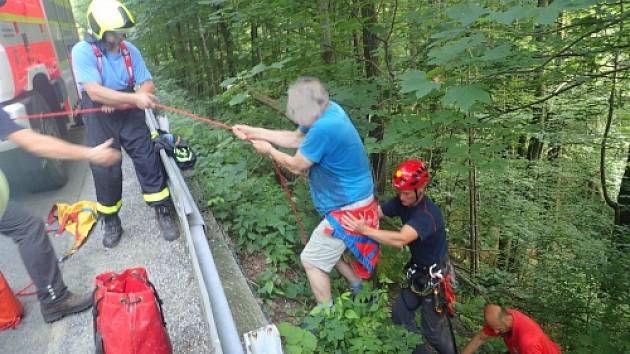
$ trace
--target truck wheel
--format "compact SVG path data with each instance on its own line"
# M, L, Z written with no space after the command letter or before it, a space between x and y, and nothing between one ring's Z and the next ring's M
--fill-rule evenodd
M41 192L59 188L66 184L68 178L66 170L66 163L61 160L49 159L33 156L31 161L23 165L24 181L26 184L25 189L31 192ZM60 124L62 120L54 118L46 118L31 122L33 129L43 134L53 136L62 139L66 137L67 132L64 124ZM29 114L46 113L52 112L46 100L41 94L34 92L30 105Z

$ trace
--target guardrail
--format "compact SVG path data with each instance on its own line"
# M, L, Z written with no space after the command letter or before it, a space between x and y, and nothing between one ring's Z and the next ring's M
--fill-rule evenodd
M243 354L243 348L220 278L205 235L205 224L202 216L175 161L167 155L162 149L160 155L168 176L170 192L187 242L199 288L203 306L210 333L210 343L215 354ZM159 128L164 131L169 131L168 120L162 116L157 119L151 109L145 111L147 125L152 132Z

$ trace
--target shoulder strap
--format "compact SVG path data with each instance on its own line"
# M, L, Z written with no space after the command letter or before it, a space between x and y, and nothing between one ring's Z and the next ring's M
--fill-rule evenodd
M90 42L90 44L95 55L97 60L97 68L99 72L99 73L102 77L103 69L103 63L102 56L103 56L102 52L94 42Z
M124 42L120 42L119 48L123 57L128 75L128 87L133 88L135 85L135 78L133 70L133 65L130 53L127 47ZM103 53L94 42L90 42L91 46L97 60L97 68L102 78L103 70Z
M128 75L128 86L132 89L135 85L135 77L134 75L132 61L130 53L127 47L124 42L125 41L121 41L119 45L119 47L123 56Z

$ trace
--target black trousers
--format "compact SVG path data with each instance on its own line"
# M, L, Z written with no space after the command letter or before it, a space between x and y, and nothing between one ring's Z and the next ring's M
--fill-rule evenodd
M93 147L102 143L111 138L115 139L111 147L121 150L121 146L132 160L146 202L152 206L169 204L170 200L164 169L158 155L154 149L149 130L146 124L144 111L139 109L119 110L109 114L101 112L86 114L84 120L87 130L86 144ZM122 204L122 171L121 162L108 167L90 165L95 183L99 214L114 214L118 212ZM94 103L86 93L82 99L82 108L91 108L101 106Z
M429 346L433 347L439 354L450 354L455 352L446 314L446 310L439 314L435 311L435 301L433 295L425 296L420 296L414 293L409 288L404 288L395 302L392 309L392 319L395 324L405 326L409 331L417 333L418 331L415 320L415 311L420 307L421 317L421 327L420 331L423 336L424 343L420 344L413 352L415 354L426 354L430 353Z
M49 303L63 297L67 290L60 271L54 249L47 235L44 222L23 209L13 202L9 202L5 212L0 221L0 232L11 239L17 244L19 252L26 269L37 289L37 295L40 302Z

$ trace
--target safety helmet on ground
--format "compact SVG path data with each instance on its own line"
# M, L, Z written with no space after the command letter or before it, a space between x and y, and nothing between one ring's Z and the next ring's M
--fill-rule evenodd
M393 180L392 178L393 185L398 191L409 190L415 190L423 187L427 185L429 181L429 172L424 163L421 160L413 159L402 162L398 165L393 175Z
M118 1L114 0L93 0L89 6L87 12L87 21L91 34L99 40L103 39L104 33L109 31L118 32L124 32L135 26L135 21L130 11L122 4Z

